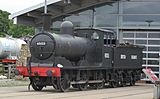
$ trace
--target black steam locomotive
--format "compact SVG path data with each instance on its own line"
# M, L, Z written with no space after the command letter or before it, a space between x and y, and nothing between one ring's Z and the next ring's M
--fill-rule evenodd
M68 21L64 21L61 26L61 32L58 34L44 32L36 34L30 41L30 47L31 57L27 67L21 66L17 66L16 73L18 75L22 75L30 78L31 84L34 90L38 91L42 90L43 87L48 86L53 86L57 90L59 90L63 92L70 88L71 84L73 88L77 88L80 90L85 90L89 87L94 88L103 88L107 83L112 87L124 86L128 85L134 85L137 80L140 80L140 76L142 67L142 49L141 47L129 44L118 44L118 41L116 39L115 32L108 30L101 29L95 28L85 28L73 29L73 24Z

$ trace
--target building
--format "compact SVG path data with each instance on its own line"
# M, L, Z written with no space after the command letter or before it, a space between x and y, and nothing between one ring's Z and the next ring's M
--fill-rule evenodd
M60 27L60 23L64 20L69 20L73 22L76 28L77 27L96 27L113 30L117 32L117 38L118 38L120 42L129 42L138 45L146 46L145 47L143 51L143 67L146 68L152 68L152 69L159 77L160 79L160 9L160 0L51 0L49 1L48 2L48 13L51 13L52 17L52 21L53 23L52 27L57 29ZM26 9L11 15L10 18L14 19L17 24L23 24L30 25L34 26L38 28L41 28L42 21L43 5L45 4L40 4L30 8Z

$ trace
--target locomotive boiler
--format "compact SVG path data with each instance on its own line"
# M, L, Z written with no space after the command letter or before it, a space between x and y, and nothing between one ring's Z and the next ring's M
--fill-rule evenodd
M87 43L89 43L89 41L87 39L78 37L75 37L71 35L60 35L48 33L39 33L32 39L30 44L31 48L30 50L34 57L43 61L43 60L51 58L50 62L53 63L54 61L53 62L53 57L62 56L60 57L65 57L67 59L71 61L75 61L84 56L87 50ZM52 57L50 56L54 56ZM78 45L80 46L77 46Z
M73 24L68 21L64 21L61 26L61 30L59 34L44 32L38 33L31 39L30 44L30 48L31 56L26 67L24 66L18 66L14 73L17 75L22 75L30 78L31 84L34 90L38 91L42 90L46 86L53 86L57 90L59 90L63 92L69 89L72 84L73 89L74 88L81 90L85 90L89 87L94 88L102 88L108 83L112 87L124 86L129 85L134 85L137 80L140 80L140 76L142 67L142 47L137 46L130 44L119 44L116 39L115 32L109 30L94 28L85 28L73 29Z

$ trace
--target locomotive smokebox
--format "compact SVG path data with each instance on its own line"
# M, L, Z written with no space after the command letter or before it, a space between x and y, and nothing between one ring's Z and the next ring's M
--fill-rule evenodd
M74 27L72 23L73 22L68 21L64 21L63 23L62 21L60 33L63 34L68 34L73 35L74 31Z

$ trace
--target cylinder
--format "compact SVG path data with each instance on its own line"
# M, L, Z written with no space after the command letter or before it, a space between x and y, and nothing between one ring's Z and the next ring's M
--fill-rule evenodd
M18 56L21 48L22 43L23 44L26 44L26 42L22 40L13 38L0 38L0 59L4 59L8 58L9 59L13 59L11 58L16 59L17 58L17 54Z

